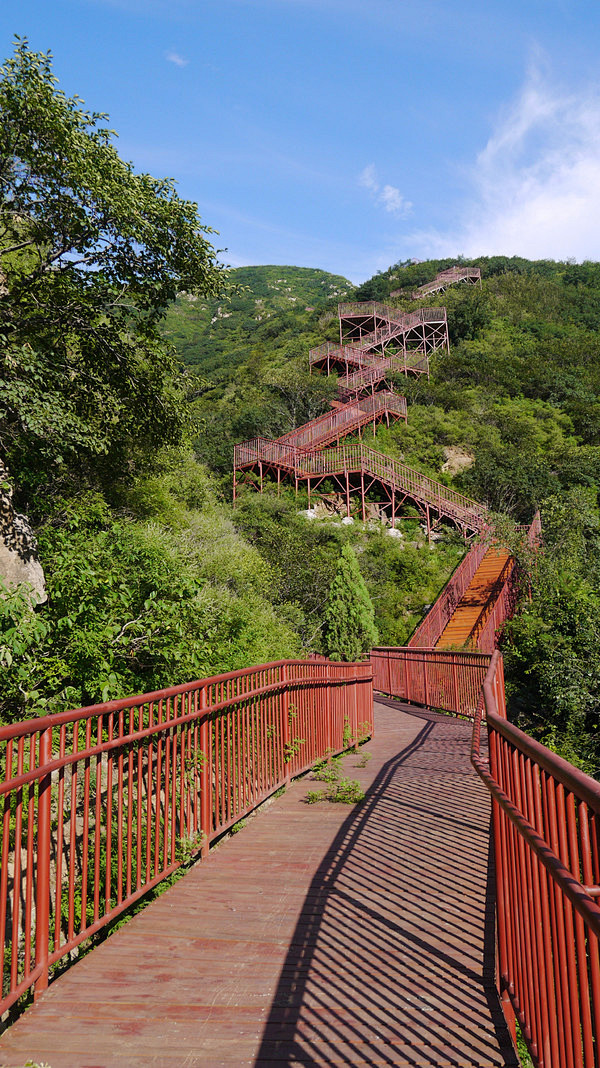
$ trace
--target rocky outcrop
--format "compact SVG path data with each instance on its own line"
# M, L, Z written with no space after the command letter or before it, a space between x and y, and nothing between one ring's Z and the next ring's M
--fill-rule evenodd
M474 464L475 460L474 456L465 450L457 446L448 446L443 449L443 453L445 462L441 465L441 470L448 473L453 476L470 467Z
M13 505L13 494L5 467L0 461L0 578L6 587L12 588L25 583L32 587L32 601L37 604L47 601L44 574L37 552L37 543L32 530L25 516L15 511Z

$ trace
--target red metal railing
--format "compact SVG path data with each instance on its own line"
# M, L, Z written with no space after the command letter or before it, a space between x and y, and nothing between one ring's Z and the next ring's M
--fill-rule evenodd
M417 649L406 647L381 647L371 650L374 689L406 701L444 710L473 718L480 704L482 686L490 663L490 656L480 652L452 652L429 649Z
M444 325L444 342L446 338L445 329L447 325L446 308L423 308L414 312L401 314L397 310L383 305L387 313L386 320L383 325L376 325L374 330L367 334L363 334L361 338L361 344L366 347L386 344L390 341L414 330L419 326Z
M374 329L360 336L360 347L367 348L386 344L393 339L409 333L419 326L442 326L443 330L439 340L441 345L447 343L447 318L446 309L442 307L422 308L415 311L406 313L392 307L376 302L341 303L338 308L341 332L343 321L349 319L374 320Z
M439 273L433 281L425 284L412 293L412 299L418 299L431 293L438 292L444 289L449 285L462 281L466 281L471 284L475 284L481 281L481 272L479 268L464 268L454 267ZM396 295L391 292L390 297Z
M0 930L2 988L1 1013L34 984L38 992L47 986L49 968L179 867L183 852L198 853L293 776L309 768L315 759L348 746L348 737L373 731L371 664L345 664L322 661L280 661L144 695L0 728L0 795L2 799Z
M280 437L278 442L307 450L320 448L342 436L351 434L373 420L391 416L407 420L407 399L401 395L387 391L382 391L370 396L359 399L327 412L296 429Z
M403 312L399 309L374 301L367 302L347 302L338 304L338 314L340 318L378 318L408 329L431 320L446 322L446 309L442 307L422 308L409 312Z
M436 510L443 515L472 530L482 530L488 522L488 513L485 507L402 463L359 444L348 445L311 452L295 448L288 444L257 438L234 446L234 466L236 470L261 463L277 466L301 480L316 476L358 474L363 473L379 479L392 489Z
M427 615L411 637L408 643L409 647L431 647L435 646L461 598L466 591L492 542L491 529L470 549ZM518 570L515 560L511 558L503 569L498 586L488 604L483 607L481 615L470 636L471 643L476 645L479 651L491 654L496 649L498 633L504 623L514 612L516 593L515 587ZM541 522L539 510L530 525L520 528L525 535L530 546L538 545L541 538Z
M484 557L488 547L487 541L483 539L472 546L455 571L430 610L409 640L408 646L412 648L434 647L450 619L459 601L468 587Z
M514 1026L515 1013L537 1068L597 1068L600 1058L600 906L600 785L506 721L501 655L495 651L483 688L489 745L489 764L481 751L482 707L474 723L472 762L492 795L497 888L498 986L507 1021Z
M364 367L353 373L338 377L338 393L343 396L358 392L373 386L385 379L388 373L404 373L410 371L416 374L428 372L429 361L426 354L419 352L413 353L402 353L389 357L375 359L371 367Z
M492 604L488 605L481 615L471 635L471 642L476 645L481 651L492 654L498 645L499 633L507 619L511 618L514 612L516 600L515 580L518 573L516 562L511 558L504 567L498 589Z
M324 449L316 453L305 453L297 459L299 476L353 472L363 472L380 479L397 490L436 509L442 514L466 523L474 530L481 529L486 523L487 511L485 507L400 462L359 444Z
M260 463L279 467L287 473L294 473L298 465L301 450L291 445L263 438L255 438L236 445L234 449L234 471Z
M364 349L360 346L355 344L333 345L328 341L309 350L309 365L326 362L341 362L355 365L359 367L372 366L381 357Z

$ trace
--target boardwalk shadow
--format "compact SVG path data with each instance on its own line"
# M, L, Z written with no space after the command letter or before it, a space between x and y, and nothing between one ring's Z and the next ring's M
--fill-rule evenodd
M423 725L413 742L381 768L362 805L349 815L313 879L285 961L255 1064L315 1065L338 1064L388 1065L517 1065L493 985L493 903L488 855L489 809L467 763L469 725L424 711L417 713Z

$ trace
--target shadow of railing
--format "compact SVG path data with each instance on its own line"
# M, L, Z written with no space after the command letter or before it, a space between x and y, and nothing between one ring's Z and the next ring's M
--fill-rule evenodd
M283 967L255 1064L324 1064L517 1065L494 987L494 900L489 844L489 809L468 767L469 725L421 710L414 713L424 723L414 741L381 768L363 803L345 821L312 881Z

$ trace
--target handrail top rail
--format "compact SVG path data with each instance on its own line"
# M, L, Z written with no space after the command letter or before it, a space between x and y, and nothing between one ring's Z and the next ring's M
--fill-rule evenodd
M568 868L557 851L547 843L527 817L507 795L492 774L488 761L481 756L481 726L484 709L488 724L544 770L573 793L578 798L597 812L600 804L600 785L593 779L507 721L498 711L494 690L494 682L498 669L502 670L502 655L497 648L492 655L489 668L483 684L483 697L474 721L471 752L471 762L486 785L494 799L510 820L568 899L596 936L600 938L600 907L577 876Z
M600 783L582 770L575 767L568 761L545 746L493 710L486 698L486 714L488 722L493 725L494 729L552 776L596 812L600 814Z
M80 722L97 716L125 710L201 690L245 676L265 672L276 668L297 666L306 668L347 669L359 669L355 674L367 678L373 674L369 661L359 662L349 662L298 658L279 660L206 677L159 690L81 707L41 717L34 717L10 724L0 726L0 742L74 722ZM281 684L299 681L299 679L282 679Z
M430 658L432 654L443 659L450 659L453 657L464 657L477 661L485 660L489 663L491 659L491 654L472 650L456 650L440 649L434 646L418 647L408 646L377 646L372 649L372 653L396 653L403 656L408 655L420 656L424 654Z

